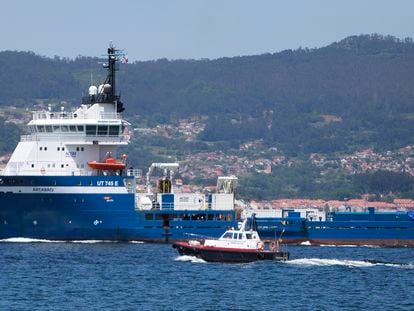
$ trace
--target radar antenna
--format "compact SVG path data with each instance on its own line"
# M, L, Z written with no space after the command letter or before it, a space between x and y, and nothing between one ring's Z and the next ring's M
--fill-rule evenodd
M98 94L97 102L113 102L116 106L118 113L124 111L123 103L120 100L120 96L116 90L116 73L119 69L118 62L126 55L124 51L115 48L115 47L110 40L109 48L107 50L107 63L103 64L103 68L107 68L108 72L106 79L103 85L103 91Z

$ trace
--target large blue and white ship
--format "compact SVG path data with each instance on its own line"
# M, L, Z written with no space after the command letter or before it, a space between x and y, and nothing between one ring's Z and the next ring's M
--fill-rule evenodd
M173 177L178 168L178 163L153 163L146 174L146 190L139 193L136 189L138 177L135 170L127 168L127 155L117 155L117 147L129 144L129 137L125 129L130 124L121 117L124 107L116 90L116 72L123 53L111 45L107 51L107 78L100 86L90 86L88 96L84 97L79 108L70 112L64 110L54 111L50 108L33 113L33 118L28 124L29 134L22 137L0 177L0 239L18 237L55 240L109 240L124 241L135 240L159 242L168 242L197 237L219 237L230 227L236 228L242 219L255 215L250 223L263 238L283 238L284 243L337 244L400 246L414 246L414 211L378 212L371 208L364 212L340 212L284 209L271 213L236 209L234 196L237 185L237 177L218 177L216 193L181 193L173 190ZM156 177L155 171L163 172Z
M0 177L0 238L21 237L60 240L140 240L164 242L185 238L189 235L199 234L213 236L219 236L229 227L237 225L234 208L234 188L237 182L235 177L221 178L218 183L219 191L210 195L196 194L173 193L171 178L178 165L174 163L155 163L151 166L147 179L150 184L150 174L153 169L162 169L165 173L155 187L148 186L148 191L140 194L136 192L136 177L133 170L127 170L126 155L117 156L117 147L128 144L129 138L125 130L129 123L122 119L121 114L124 108L116 88L116 72L123 53L111 45L107 51L107 63L103 65L108 69L107 79L101 85L89 87L89 95L84 98L79 108L71 112L62 109L56 112L49 109L33 113L33 118L28 124L29 134L22 137Z

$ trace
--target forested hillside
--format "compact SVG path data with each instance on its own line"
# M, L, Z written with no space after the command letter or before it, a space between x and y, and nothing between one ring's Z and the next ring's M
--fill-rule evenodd
M193 115L205 115L209 117L205 131L200 134L199 139L207 141L241 141L253 138L263 138L267 144L278 146L288 155L305 154L315 152L328 153L338 151L349 151L367 144L381 150L394 149L414 142L414 44L411 39L399 40L395 38L376 35L362 35L347 38L324 48L288 50L279 53L211 60L180 60L170 61L165 59L121 65L120 82L124 102L129 115L138 114L143 118L151 121L162 122ZM2 88L0 95L0 105L32 105L35 99L66 101L75 104L86 91L91 79L97 83L105 73L100 67L96 58L79 57L75 60L41 57L30 52L6 52L0 52L0 81Z

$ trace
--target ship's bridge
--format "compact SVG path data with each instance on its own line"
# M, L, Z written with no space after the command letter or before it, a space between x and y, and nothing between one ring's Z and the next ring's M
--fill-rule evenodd
M68 144L77 144L81 143L85 144L114 145L124 145L128 143L128 135L124 134L125 128L129 123L122 119L120 113L114 112L113 104L108 105L99 103L91 106L83 105L74 112L65 112L62 108L61 112L45 111L34 112L32 121L29 122L28 127L30 134L22 136L21 141L64 141Z

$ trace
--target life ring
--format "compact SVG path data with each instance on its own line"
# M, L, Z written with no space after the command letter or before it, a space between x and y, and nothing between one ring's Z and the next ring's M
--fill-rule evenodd
M258 242L257 243L257 248L259 251L263 251L264 247L263 243L260 241Z

